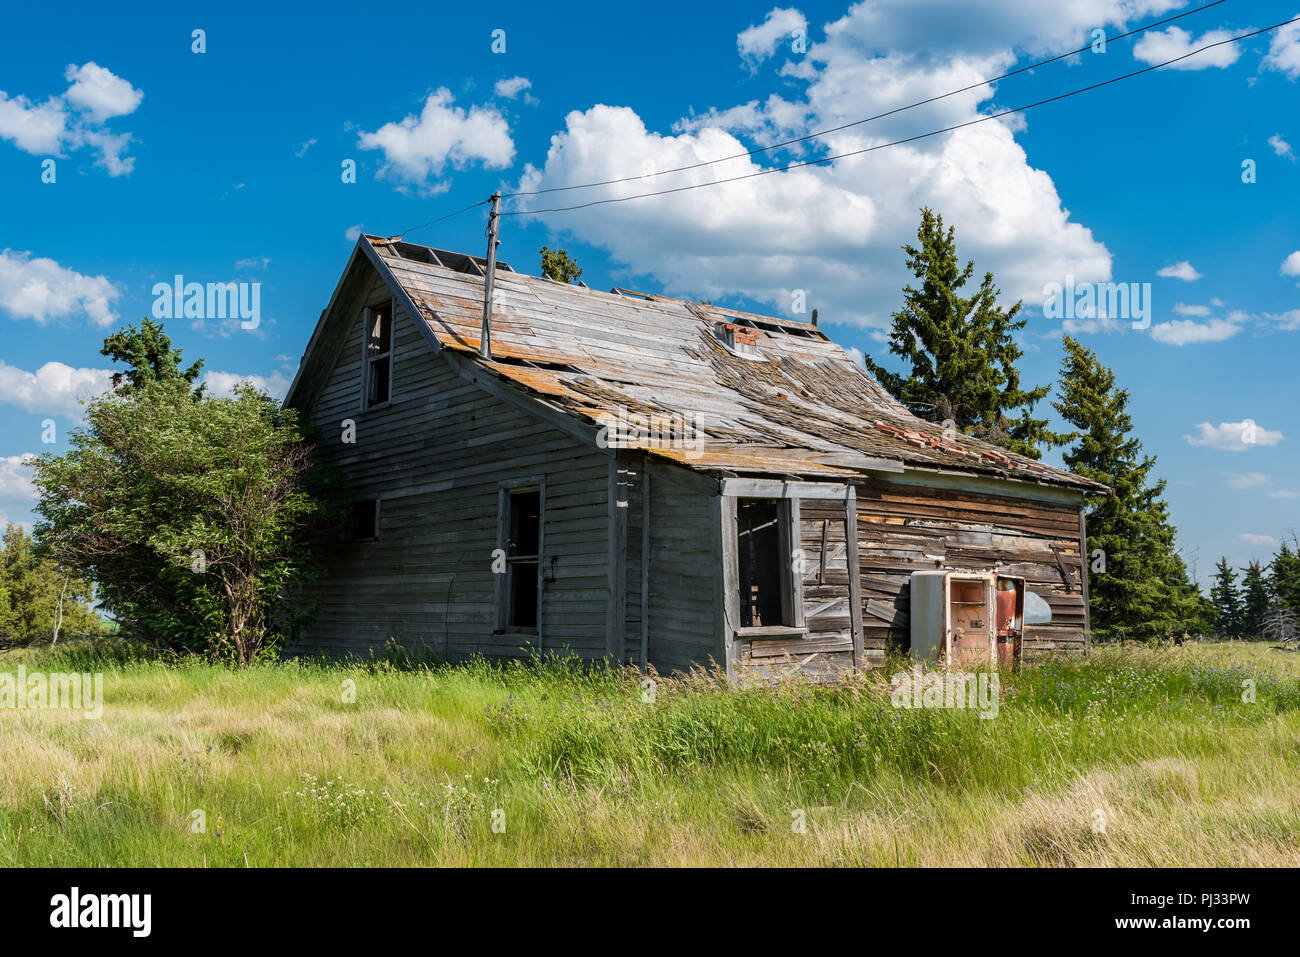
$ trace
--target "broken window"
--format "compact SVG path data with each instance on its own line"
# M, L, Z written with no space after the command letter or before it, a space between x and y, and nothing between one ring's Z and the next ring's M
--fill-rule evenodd
M367 408L390 401L393 333L392 319L393 307L391 302L368 308L365 313L365 328L366 340L365 397Z
M738 498L736 508L740 628L793 625L790 579L789 528L790 519L789 502L780 499Z
M538 577L540 557L542 504L540 489L511 491L506 497L507 510L506 521L507 539L505 545L507 568L505 622L507 628L533 630L537 628Z
M354 540L376 539L378 535L378 500L374 498L354 501L351 507L350 538Z

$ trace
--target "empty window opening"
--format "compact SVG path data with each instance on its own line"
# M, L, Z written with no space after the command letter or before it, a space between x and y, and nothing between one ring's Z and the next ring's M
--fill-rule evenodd
M378 535L378 499L371 498L353 502L351 507L350 538L354 540L376 539Z
M393 308L391 302L366 309L366 406L373 406L389 402L391 392L392 344L392 322Z
M786 564L782 551L782 523L787 504L780 500L742 498L737 500L737 542L740 624L743 628L789 625L783 570Z
M537 626L538 578L540 556L541 498L539 489L511 492L507 497L508 511L506 553L507 564L506 617L505 624L508 628L535 630Z

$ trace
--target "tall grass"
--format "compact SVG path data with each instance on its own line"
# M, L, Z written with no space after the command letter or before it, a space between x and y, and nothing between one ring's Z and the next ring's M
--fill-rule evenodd
M240 671L192 660L163 660L117 641L0 655L0 670L97 671L105 673L105 716L97 722L60 711L0 711L0 863L12 865L619 864L1300 864L1300 689L1294 657L1255 646L1100 650L1087 660L1058 660L1002 676L999 716L989 721L970 711L893 708L888 677L906 661L820 687L793 680L737 686L716 675L656 676L651 697L636 674L583 669L567 661L437 664L394 652L367 661L266 663Z

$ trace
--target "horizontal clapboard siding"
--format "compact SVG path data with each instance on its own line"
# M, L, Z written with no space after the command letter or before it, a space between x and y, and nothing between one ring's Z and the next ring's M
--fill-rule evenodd
M803 616L806 632L802 637L743 640L735 642L738 663L742 670L751 675L782 674L795 668L808 677L824 677L844 673L854 667L851 601L846 524L846 508L844 500L804 498L799 501L799 544L803 560L802 591Z
M726 664L720 597L720 560L714 530L717 513L717 483L677 466L649 463L650 523L648 647L650 662L660 671L688 670L693 664Z
M944 567L979 570L994 569L1026 578L1026 587L1044 598L1052 608L1052 625L1027 627L1024 644L1026 659L1051 651L1085 651L1085 606L1081 584L1080 533L1077 505L957 490L906 485L899 482L867 482L857 486L857 511L865 644L868 658L883 654L887 646L905 650L909 646L910 576L913 571L936 568L931 556L941 557Z
M294 650L366 653L391 640L453 659L473 654L518 655L525 653L528 638L497 633L497 577L492 572L492 550L497 547L499 484L545 475L544 563L555 557L555 580L544 588L542 642L547 651L571 651L584 658L601 658L606 652L608 457L464 380L431 346L400 306L395 312L392 403L371 411L361 411L361 308L390 296L384 281L367 266L364 278L341 296L349 328L328 345L328 366L316 384L304 419L320 431L319 458L344 470L355 498L377 496L380 501L380 537L373 541L339 542L312 591L320 610ZM345 418L355 421L356 443L342 442Z

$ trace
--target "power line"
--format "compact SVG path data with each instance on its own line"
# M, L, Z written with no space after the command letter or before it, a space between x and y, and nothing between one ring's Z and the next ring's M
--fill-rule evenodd
M569 206L527 210L502 211L501 216L538 215L548 213L578 210L600 205L681 192L729 183L810 166L820 165L841 159L856 156L958 130L1044 105L1097 89L1171 65L1218 46L1241 41L1299 21L1299 16L1274 25L1203 46L1184 55L1097 83L1018 107L1009 109L944 128L865 148L807 161L798 162L722 179L622 197L607 198Z
M491 202L490 198L470 205L456 211L434 219L422 224L400 232L395 235L401 236L413 232L454 217L473 209Z
M1079 49L1058 55L976 83L865 118L745 152L639 176L635 175L603 181L502 194L504 199L612 185L679 172L753 156L784 147L794 145L900 113L914 108L932 103L1086 52L1092 48L1090 44ZM1203 6L1157 21L1107 40L1119 41L1222 4L1228 0L1215 0Z

